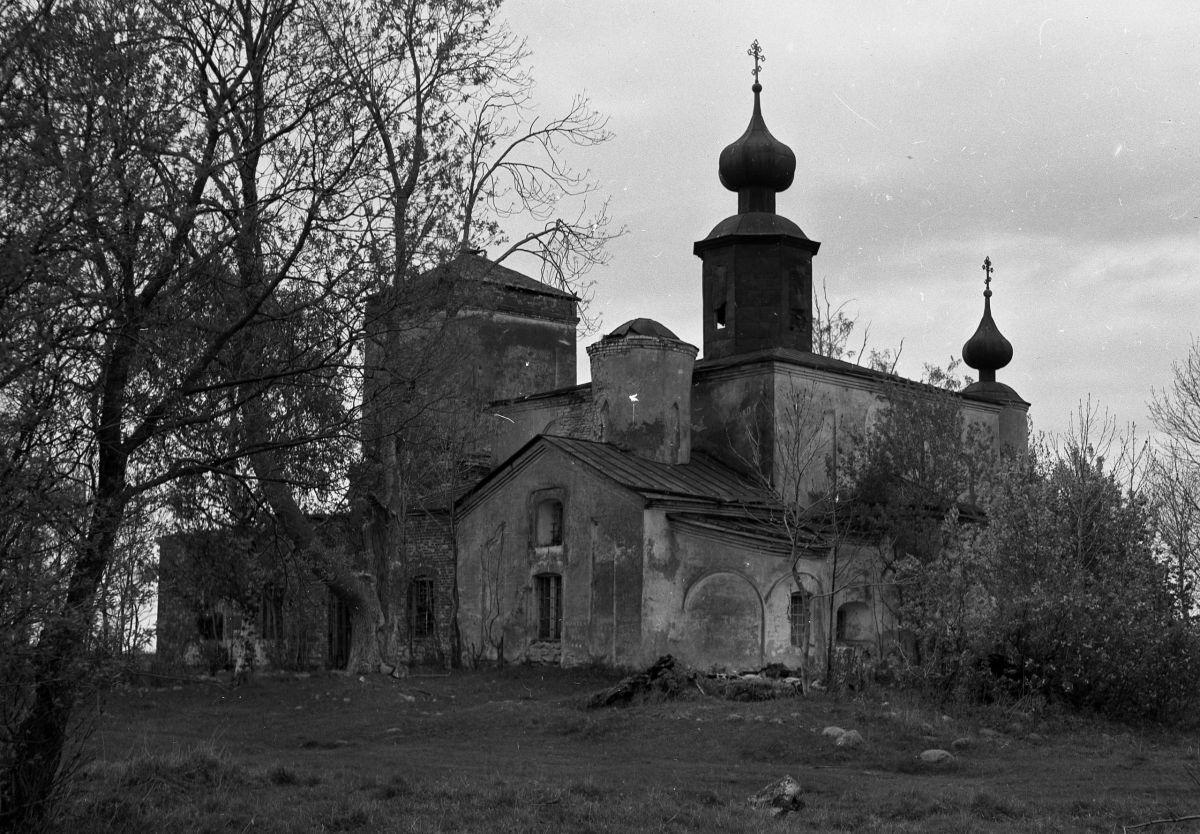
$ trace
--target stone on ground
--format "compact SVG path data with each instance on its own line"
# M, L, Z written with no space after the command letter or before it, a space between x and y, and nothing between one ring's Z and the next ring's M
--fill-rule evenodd
M954 755L943 749L930 749L922 752L918 757L923 763L932 764L938 764L947 763L955 761Z
M839 747L857 748L863 745L864 741L863 736L856 730L849 730L842 733L836 740L835 744Z
M827 726L822 731L822 736L836 739L843 735L846 731L840 727L834 726Z
M779 780L768 785L748 798L748 802L752 808L770 812L773 816L780 817L794 811L799 811L804 807L804 803L800 796L801 788L798 782L789 774Z

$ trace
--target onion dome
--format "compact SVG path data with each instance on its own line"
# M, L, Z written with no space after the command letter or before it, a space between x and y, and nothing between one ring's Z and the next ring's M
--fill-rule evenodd
M785 190L792 184L796 167L796 157L792 150L773 136L766 126L761 113L760 100L761 84L756 82L752 86L754 105L752 117L745 133L721 152L719 160L719 177L722 184L739 195L739 212L775 212L775 194Z
M662 324L652 319L646 318L639 318L625 322L604 337L604 340L621 339L630 336L639 336L652 337L675 341L681 341L674 333Z
M995 382L995 371L1008 365L1014 355L1011 343L1002 335L993 319L990 307L990 299L993 293L990 289L991 271L990 258L986 258L983 267L987 274L984 295L985 302L983 316L975 333L964 345L962 351L963 360L969 366L980 371L980 382Z

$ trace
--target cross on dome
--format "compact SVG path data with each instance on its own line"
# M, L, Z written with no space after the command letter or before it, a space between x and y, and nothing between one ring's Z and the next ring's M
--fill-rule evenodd
M757 39L755 39L750 47L747 51L747 55L753 57L754 61L754 66L752 73L755 79L755 85L759 84L759 76L761 69L761 64L765 62L765 56Z

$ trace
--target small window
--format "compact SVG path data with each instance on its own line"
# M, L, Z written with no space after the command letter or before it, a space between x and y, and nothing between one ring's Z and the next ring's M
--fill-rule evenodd
M789 607L790 643L791 647L805 648L807 643L810 612L809 595L803 591L796 591L791 594Z
M435 630L434 594L434 583L432 578L421 576L412 580L409 587L409 600L410 635L415 639L433 637Z
M259 633L264 640L277 640L283 638L283 614L285 593L282 587L273 584L269 584L263 587L260 601L259 616Z
M714 309L715 324L717 329L724 329L726 326L726 304L721 304Z
M557 574L543 574L535 577L535 587L537 598L538 630L538 640L557 641L561 639L562 625L562 576Z
M545 500L538 504L536 512L536 533L535 544L539 547L558 546L563 544L563 506L561 501L555 500Z

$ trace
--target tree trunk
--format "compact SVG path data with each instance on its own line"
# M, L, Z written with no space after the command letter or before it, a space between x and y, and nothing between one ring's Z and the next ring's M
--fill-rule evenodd
M47 623L33 650L33 705L14 731L12 742L13 757L4 774L5 784L0 785L0 828L36 830L48 812L57 787L72 713L84 681L83 661L98 590L111 557L125 506L118 487L123 479L124 459L106 461L118 471L102 472L98 488L109 493L109 497L97 497L91 520L91 529L70 579L61 615Z

